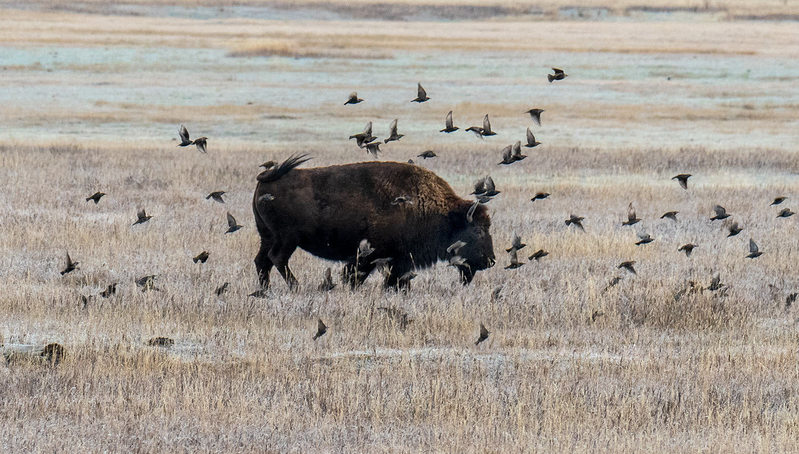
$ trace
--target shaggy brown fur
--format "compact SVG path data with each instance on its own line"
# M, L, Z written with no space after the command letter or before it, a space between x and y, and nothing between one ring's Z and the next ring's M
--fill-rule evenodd
M465 216L472 203L459 197L445 181L430 171L414 165L394 162L370 162L305 169L291 170L306 160L303 156L295 156L273 169L259 175L253 201L256 224L261 237L261 247L255 261L262 285L269 286L269 272L274 264L291 288L297 283L288 266L288 261L297 246L324 259L346 262L344 277L353 286L361 284L375 267L374 260L389 258L390 271L385 281L387 287L397 287L400 276L413 269L428 267L437 261L449 257L445 249L455 241L461 240L467 243L459 252L468 265L459 267L464 284L470 282L475 272L494 265L493 243L489 232L490 220L485 207L479 206L470 224ZM358 246L362 239L367 239L375 251L367 257L356 257ZM258 200L265 193L273 195L273 200Z

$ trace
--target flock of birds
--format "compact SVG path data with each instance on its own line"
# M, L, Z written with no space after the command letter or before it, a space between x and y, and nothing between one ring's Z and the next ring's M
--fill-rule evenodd
M381 141L372 134L372 121L368 122L362 132L350 135L349 139L355 139L357 146L377 158L382 144L400 140L405 135L398 133L398 119L394 119L390 124L388 137ZM511 165L526 158L521 147L532 148L540 145L530 127L526 127L526 144L519 141L505 147L500 151L501 159L497 165ZM480 205L488 203L500 193L490 175L475 181L473 195L475 199L467 215L470 222L475 209ZM518 252L526 247L520 236L514 232L510 247L505 249L509 257L509 262L505 269L512 270L525 265L518 259ZM203 136L192 140L186 126L179 127L180 147L195 145L198 151L206 154L208 138ZM471 126L463 130L481 138L498 135L491 127L489 115L485 114L481 126ZM158 290L155 286L156 275L148 275L134 280L143 291ZM336 287L332 278L331 269L327 267L322 281L317 288L321 291L329 291ZM408 323L408 315L394 308L379 308L400 322L403 327ZM458 241L446 250L451 254L448 265L460 265L457 251L466 244ZM460 130L453 122L453 112L449 111L444 118L444 128L439 131L447 134ZM641 221L630 202L626 219L621 226L633 226ZM584 217L571 214L564 224L584 231ZM731 216L724 207L716 204L711 221L727 219ZM67 251L65 268L60 273L65 275L78 269L79 262L73 260ZM226 234L235 232L243 228L228 211ZM750 238L747 258L754 259L763 254L756 242ZM410 102L423 103L431 99L420 82L417 86L417 97ZM540 126L543 109L532 108L524 112L529 115L535 124ZM553 74L546 75L549 82L562 80L568 76L562 69L552 68ZM137 213L137 217L132 226L147 223L152 217L142 208ZM685 173L673 176L683 190L688 190L688 180L693 175ZM650 234L640 231L636 245L641 246L656 241ZM317 324L317 331L313 336L313 341L326 334L328 329L320 317ZM213 191L204 198L225 204L223 197L226 191ZM744 229L736 222L730 222L727 227L729 232L728 237L736 236ZM635 260L621 262L617 267L635 275ZM545 249L538 249L527 259L537 262L550 254ZM112 283L98 295L106 299L116 293L117 283ZM490 333L481 321L476 345L486 340ZM149 345L169 346L173 343L170 339L160 337L149 340ZM686 243L677 249L689 257L698 244ZM365 101L352 91L344 105L355 105ZM358 254L362 257L369 256L370 245L365 239L359 246ZM202 251L192 259L194 263L205 263L211 255L206 251ZM678 211L667 211L660 218L677 222ZM531 198L531 202L545 200L551 195L546 192L538 192ZM98 204L105 193L97 192L84 199ZM435 151L427 150L416 156L423 159L437 158ZM788 207L778 212L777 218L786 218L795 214ZM225 282L214 291L219 297L227 291L229 283ZM260 289L248 295L252 297L266 297L265 289ZM781 196L774 199L771 205L781 205L788 197ZM718 275L708 288L722 288ZM260 166L267 170L276 165L275 161L267 161ZM614 276L606 289L621 281L621 276ZM492 298L497 298L502 289L501 285L493 290ZM82 295L84 306L88 303L88 298ZM788 297L795 299L796 293ZM274 197L268 194L263 197ZM414 164L412 158L409 163Z

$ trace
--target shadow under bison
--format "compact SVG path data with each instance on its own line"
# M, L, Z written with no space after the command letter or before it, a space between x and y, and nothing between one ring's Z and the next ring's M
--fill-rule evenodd
M428 267L437 261L452 256L446 249L458 240L466 244L456 253L465 260L457 266L464 284L471 282L476 271L493 266L495 262L492 240L489 231L490 219L484 206L477 206L470 223L466 217L472 203L459 197L445 181L430 171L415 165L395 162L370 162L303 169L294 169L309 159L301 154L259 174L253 201L255 220L262 244L254 262L262 285L268 288L270 270L274 265L291 289L296 288L297 282L287 264L297 246L323 259L346 262L342 278L354 287L361 284L383 259L389 259L385 288L408 284L399 278L411 270ZM375 250L366 257L358 256L359 245L365 238Z

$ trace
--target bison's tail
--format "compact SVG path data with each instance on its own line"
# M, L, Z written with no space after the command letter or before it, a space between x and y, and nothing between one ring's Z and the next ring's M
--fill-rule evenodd
M263 183L275 181L281 178L291 171L292 169L311 159L307 154L295 154L277 166L258 175L257 180Z

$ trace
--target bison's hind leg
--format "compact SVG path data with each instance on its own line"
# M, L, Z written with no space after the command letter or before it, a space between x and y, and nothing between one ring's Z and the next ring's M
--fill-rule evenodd
M269 275L274 263L269 259L269 251L271 248L271 244L270 244L262 238L260 249L254 260L259 279L260 285L265 289L269 287L270 283L270 279Z
M291 271L288 265L288 260L296 249L296 243L290 243L286 241L280 241L280 239L276 239L275 243L271 247L268 254L268 258L272 262L286 282L290 290L296 290L298 285L298 281Z

